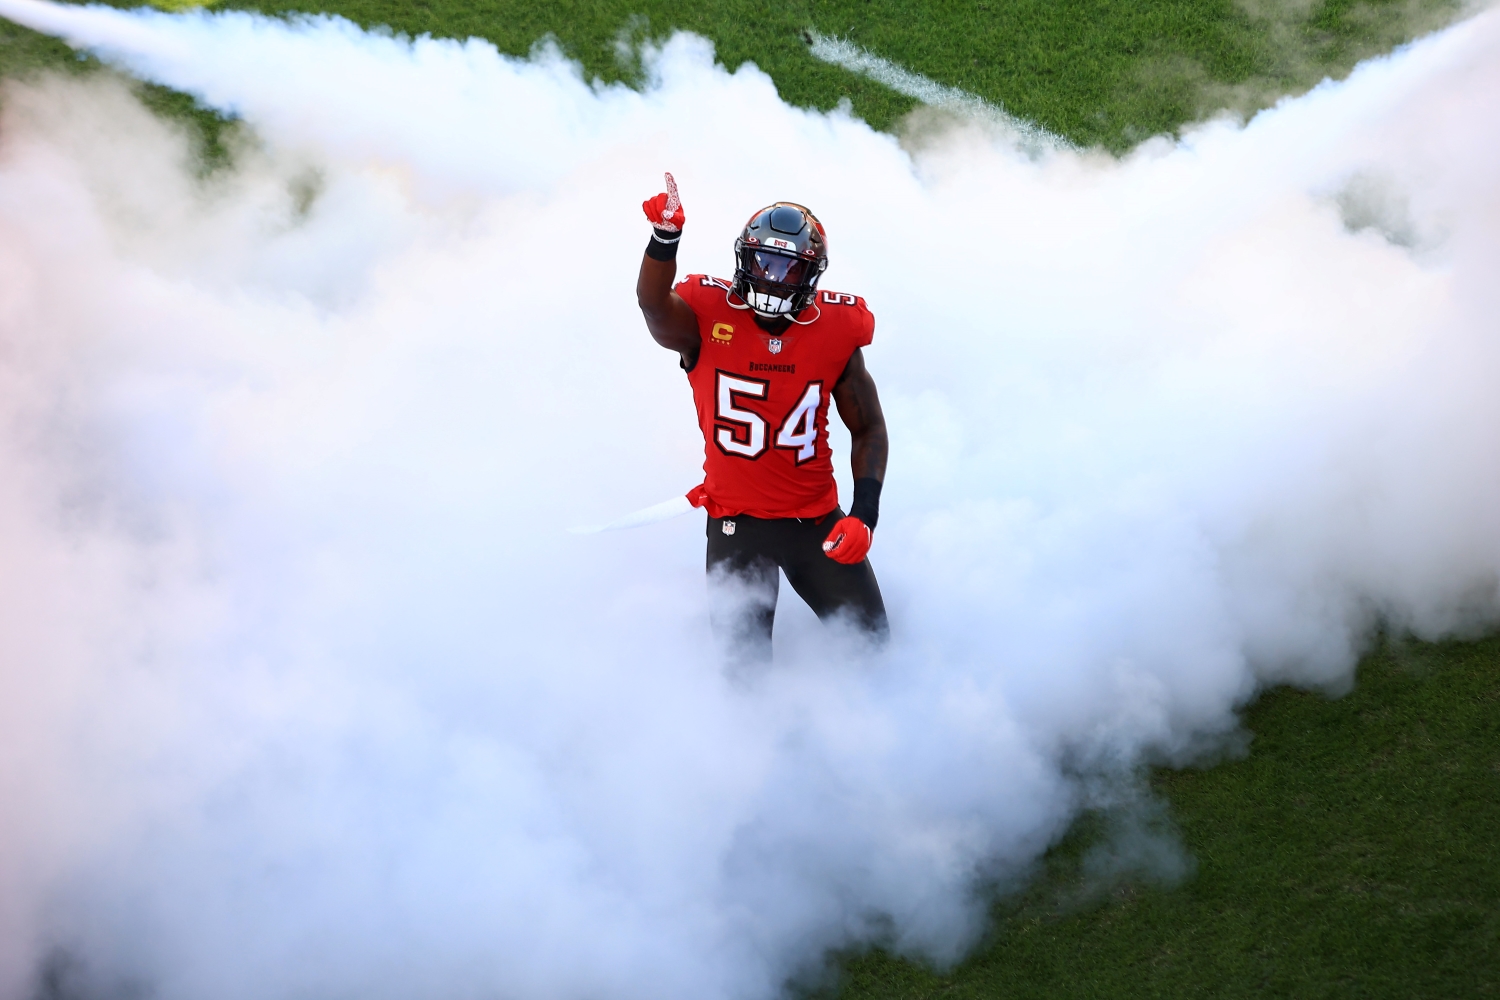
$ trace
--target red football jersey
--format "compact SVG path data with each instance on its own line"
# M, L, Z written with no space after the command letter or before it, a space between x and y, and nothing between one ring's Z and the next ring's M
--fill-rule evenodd
M813 320L805 325L792 324L777 338L757 326L752 311L728 305L729 282L702 275L690 275L674 289L696 313L702 345L697 363L688 375L705 441L705 507L714 518L743 514L762 518L820 517L839 505L826 429L831 393L854 351L872 342L874 319L863 299L848 293L817 291Z

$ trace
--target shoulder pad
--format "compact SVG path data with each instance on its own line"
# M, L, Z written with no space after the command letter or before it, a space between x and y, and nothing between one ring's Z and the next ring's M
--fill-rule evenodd
M817 297L817 307L825 312L828 318L850 332L856 347L866 346L872 342L875 323L874 318L863 298L850 293L819 290Z
M864 307L864 301L858 296L848 293L824 290L818 293L818 305L823 306L829 306Z

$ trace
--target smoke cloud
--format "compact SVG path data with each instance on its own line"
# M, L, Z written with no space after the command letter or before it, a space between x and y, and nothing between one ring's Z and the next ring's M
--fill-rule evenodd
M1269 682L1340 689L1376 623L1434 638L1494 627L1500 608L1499 286L1500 18L1486 13L1254 119L1146 144L1122 160L1061 149L1034 158L978 125L928 136L915 153L847 116L789 108L753 66L728 74L702 40L680 35L650 54L644 90L590 85L555 51L513 61L484 45L366 34L339 20L130 12L3 0L0 11L244 118L249 132L232 169L200 177L186 139L109 79L8 85L0 135L0 995L243 997L767 998L830 947L873 939L941 963L959 957L984 924L983 884L1019 874L1097 793L1095 776L1206 753L1235 738L1235 710ZM873 557L892 613L892 647L861 659L784 591L773 668L727 677L711 652L698 515L625 532L571 535L694 485L702 448L676 359L648 341L631 294L645 232L638 205L673 170L688 210L682 270L724 274L735 230L753 207L787 197L813 206L831 232L829 288L866 294L880 323L867 360L885 399L894 455Z

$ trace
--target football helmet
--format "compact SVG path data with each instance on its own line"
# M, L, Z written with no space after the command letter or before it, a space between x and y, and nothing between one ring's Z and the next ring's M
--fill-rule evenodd
M817 282L828 264L826 235L822 226L806 207L792 203L779 202L759 210L752 216L735 242L736 267L732 284L733 292L757 314L769 318L790 317L813 304Z

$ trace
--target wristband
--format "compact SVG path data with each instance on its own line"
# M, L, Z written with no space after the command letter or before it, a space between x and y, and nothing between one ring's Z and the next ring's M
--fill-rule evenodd
M646 249L646 255L652 259L660 261L672 261L676 258L681 231L670 231L653 226L653 233Z
M873 532L877 524L879 513L879 499L883 484L881 480L870 477L855 479L853 498L848 515L863 521Z

